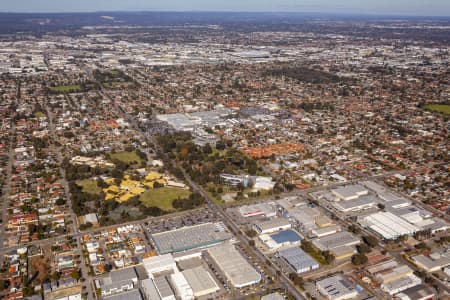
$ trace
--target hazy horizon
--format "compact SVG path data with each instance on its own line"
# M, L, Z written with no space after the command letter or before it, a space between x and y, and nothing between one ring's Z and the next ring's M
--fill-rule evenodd
M280 0L275 3L270 0L249 0L245 1L239 0L218 1L204 0L154 0L150 2L146 0L130 0L126 1L116 0L78 0L77 2L56 0L18 0L14 1L0 0L0 12L23 13L38 13L103 12L128 12L151 11L186 12L279 12L336 14L369 15L438 16L446 17L450 16L450 2L445 0L426 1L422 0L383 0L362 2L357 0L342 0L338 2L334 0Z

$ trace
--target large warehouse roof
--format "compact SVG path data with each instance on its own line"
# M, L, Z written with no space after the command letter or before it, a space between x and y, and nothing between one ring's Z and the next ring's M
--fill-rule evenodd
M182 272L192 289L195 297L199 297L213 293L220 289L214 280L210 273L201 266L192 269L188 269Z
M247 286L253 284L257 283L261 280L261 276L249 263L233 245L227 243L227 244L220 245L207 249L210 255L226 276L233 286L238 288Z
M155 273L176 269L176 264L174 259L172 255L170 254L164 254L166 255L155 256L146 258L143 260L144 266L146 270L149 275Z
M336 276L328 277L316 282L316 285L321 294L325 296L329 299L351 299L357 296L358 292L355 289L352 283L341 275L334 275Z
M256 223L255 225L259 232L263 232L266 233L276 231L280 229L281 228L287 228L291 227L291 225L289 221L285 218L278 217L272 219Z
M279 251L280 256L284 258L295 270L298 273L306 272L315 269L319 268L319 264L312 258L306 253L298 247L293 247Z
M358 184L353 184L355 185L350 185L342 187L341 187L331 190L331 192L339 198L345 200L349 200L357 198L360 196L368 194L368 190L363 186Z
M366 195L355 199L344 201L346 200L344 200L334 203L334 206L340 211L346 212L351 211L356 211L366 209L371 207L375 207L377 204L377 198L374 196L370 195Z
M352 234L344 231L345 232L339 232L312 240L312 242L316 247L322 251L335 249L336 248L344 246L351 246L356 245L360 243L360 240L357 238Z
M301 240L301 238L298 233L297 233L293 230L284 230L286 231L281 231L273 234L269 236L276 242L276 243L281 244L289 242L291 243L300 242Z
M224 231L224 226L219 224L207 223L186 227L170 231L154 234L151 237L159 253L161 254L184 251L207 246L215 244L231 238L231 236L228 232Z
M403 219L389 212L377 212L379 213L372 214L364 218L365 225L382 236L386 239L394 239L402 235L406 235L413 234L421 229L409 223Z

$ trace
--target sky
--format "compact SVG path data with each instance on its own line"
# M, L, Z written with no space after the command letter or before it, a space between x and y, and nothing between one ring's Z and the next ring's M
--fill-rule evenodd
M450 0L445 0L0 0L0 12L81 12L104 11L193 11L230 11L263 12L309 12L330 13L400 15L441 16L450 16Z

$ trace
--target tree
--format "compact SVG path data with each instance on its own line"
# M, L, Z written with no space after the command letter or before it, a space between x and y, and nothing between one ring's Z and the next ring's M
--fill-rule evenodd
M289 278L294 284L295 285L296 285L302 288L304 284L304 281L302 277L295 273L291 273L289 274Z
M51 278L52 276L52 280L56 281L60 279L61 275L61 273L55 271L54 273L53 271Z
M245 232L248 237L253 238L257 236L257 232L255 230L251 229L249 230L248 230Z
M6 289L10 286L10 284L9 280L0 280L0 291L2 291Z
M357 249L360 254L366 254L371 252L372 250L368 245L364 244L361 244L357 246Z
M348 228L350 232L355 233L353 234L357 234L361 233L361 231L359 227L353 224L351 224Z
M354 255L353 255L351 260L354 265L361 265L367 263L368 259L366 255L364 254L359 253Z
M81 274L80 271L75 271L71 273L71 277L77 280L78 282L81 278Z
M106 272L110 272L112 269L112 265L110 264L105 264L104 269Z
M312 246L311 242L310 242L305 239L304 238L301 242L301 248L306 252L313 252L314 250L313 246Z
M327 251L323 251L321 254L324 258L328 264L332 264L335 260L335 257L330 251L326 250Z
M363 240L368 246L372 247L372 248L377 246L378 245L378 241L375 237L371 236L365 236L364 235Z
M65 204L66 202L64 199L58 198L55 202L56 205L61 206Z
M81 224L79 227L80 230L85 230L94 226L93 225L91 222L86 222L85 224Z

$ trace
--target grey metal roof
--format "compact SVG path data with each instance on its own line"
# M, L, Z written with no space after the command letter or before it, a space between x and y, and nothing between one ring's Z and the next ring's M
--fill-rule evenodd
M142 289L147 299L154 300L161 300L161 298L153 281L153 279L149 278L141 281Z
M218 290L219 288L209 272L201 266L192 269L188 269L182 272L195 294L202 292L200 291L205 291L214 289Z
M105 300L141 300L145 299L143 298L141 293L140 290L136 289L129 291L123 293L117 294L111 296L105 297L102 298Z
M233 286L237 287L241 287L255 283L261 281L261 276L245 258L241 254L235 247L234 245L228 244L224 244L207 249L210 255L226 276L228 280L230 280Z
M162 298L168 297L174 295L174 293L169 283L167 278L165 276L162 276L154 278L154 282L156 287L160 294Z
M154 234L151 237L159 253L163 254L188 250L196 248L208 246L232 238L229 233L219 229L218 225L211 223L205 223L197 225L185 227L170 231Z
M296 271L308 268L311 268L315 266L318 266L318 263L306 253L301 249L298 247L294 247L290 248L279 251L279 255L285 259Z
M312 243L318 248L323 251L327 250L331 250L342 246L348 246L355 245L360 243L360 240L357 238L352 234L344 231L345 232L340 232L312 240Z

